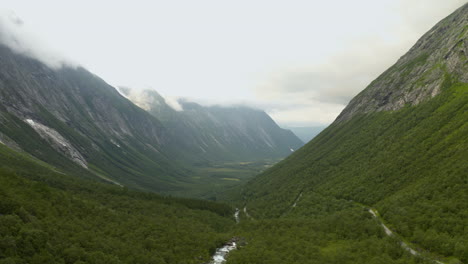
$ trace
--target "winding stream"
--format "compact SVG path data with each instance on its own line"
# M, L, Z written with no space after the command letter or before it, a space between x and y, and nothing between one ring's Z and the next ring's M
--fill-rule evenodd
M240 221L239 215L240 211L237 207L236 210L234 214L234 217L236 221L236 223L239 223Z
M238 248L234 237L232 240L216 250L215 254L212 257L212 261L208 264L221 264L225 263L229 252ZM369 213L376 219L377 219L384 230L387 236L391 236L395 237L395 234L384 224L382 220L378 214L377 210L373 208L367 207ZM420 253L402 240L400 240L400 244L402 248L403 248L411 254L415 256L419 256L422 257ZM237 207L234 214L234 216L237 225L240 221L240 216L239 218L240 211ZM292 208L296 207L297 203L302 196L301 192L300 194L293 203ZM246 205L243 209L244 213L248 218L253 219L247 212L247 208ZM433 259L431 260L438 264L444 264L446 263Z
M222 264L226 262L226 259L229 252L238 248L234 238L232 240L216 250L215 254L212 257L212 261L208 263L211 264ZM233 216L234 216L237 225L240 221L239 215L240 211L237 207L236 210Z
M226 262L226 259L229 252L236 249L237 247L236 242L232 241L223 246L223 247L217 249L215 253L212 258L212 262L211 260L210 264L222 264Z

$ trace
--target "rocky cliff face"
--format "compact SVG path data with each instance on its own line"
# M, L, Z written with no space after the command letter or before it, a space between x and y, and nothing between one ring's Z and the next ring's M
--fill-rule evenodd
M181 170L171 159L170 154L173 148L173 142L167 131L158 120L122 96L112 87L96 76L82 68L68 68L52 69L38 61L13 52L7 47L0 44L0 140L10 147L27 152L40 159L65 170L77 170L81 174L89 174L134 186L144 186L149 189L156 190L167 189L176 184L177 179L183 178Z
M389 111L401 109L406 105L416 105L439 94L444 87L455 81L468 82L468 65L467 61L468 51L468 3L437 24L428 32L403 56L390 68L381 75L349 103L343 112L338 116L337 121L345 121L358 114L368 113L378 111ZM457 76L456 80L452 80L450 76Z
M232 107L213 106L209 107L182 100L178 102L184 111L176 111L165 102L164 98L154 91L144 91L140 94L127 93L130 99L160 120L184 149L188 149L189 154L194 155L199 158L191 161L199 162L203 160L210 161L250 160L285 157L304 144L290 131L281 128L263 111L242 106ZM181 157L188 153L180 153Z
M37 60L16 53L4 45L0 45L0 142L15 150L27 153L56 167L63 172L100 178L115 183L161 192L177 190L188 178L188 165L213 161L247 160L284 157L300 146L301 142L291 132L280 129L264 112L250 109L205 108L195 104L184 103L185 111L177 112L167 105L162 97L155 93L145 95L147 105L142 105L148 112L137 106L119 93L116 89L83 68L64 67L53 69Z

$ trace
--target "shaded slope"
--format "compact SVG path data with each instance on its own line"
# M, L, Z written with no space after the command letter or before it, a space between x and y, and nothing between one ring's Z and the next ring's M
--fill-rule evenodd
M243 106L232 106L228 107L220 106L202 106L196 103L178 100L184 111L177 111L171 108L157 92L146 90L140 95L132 97L130 92L129 98L160 120L168 129L182 148L188 151L178 153L178 158L188 160L193 163L237 161L248 161L282 158L304 145L291 131L281 128L263 111Z
M55 70L50 68L38 61L13 53L8 47L0 46L0 135L8 146L26 151L43 160L70 172L74 170L78 174L96 175L102 178L108 178L126 185L158 191L162 191L176 188L178 180L183 180L183 172L176 163L170 160L169 154L173 148L171 139L159 121L123 97L112 87L99 78L82 68L63 68Z

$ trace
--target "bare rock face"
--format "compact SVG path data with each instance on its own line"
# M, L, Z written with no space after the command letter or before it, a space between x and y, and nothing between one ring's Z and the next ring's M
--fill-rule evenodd
M16 150L22 151L65 172L85 177L97 177L110 181L158 191L174 188L178 179L184 177L183 172L179 165L172 163L173 141L161 122L120 95L114 88L92 73L81 67L73 68L66 66L61 68L53 69L35 59L16 53L7 46L0 44L0 140L2 144Z
M188 164L201 164L214 159L218 160L269 158L283 157L290 153L290 148L297 149L302 143L289 131L282 130L262 111L237 108L227 109L217 107L205 108L195 104L186 104L186 111L180 112L156 93L147 93L137 100L142 109L130 101L124 89L120 89L121 93L94 74L81 67L64 66L60 68L51 68L35 59L16 52L0 43L0 144L21 151L49 164L66 173L86 177L98 177L114 183L153 191L164 192L182 189L181 183L190 179Z
M50 143L51 146L56 150L68 157L74 162L83 167L87 169L88 167L86 161L80 152L66 139L59 133L55 130L42 124L41 124L30 119L26 119L25 122L31 126L40 136Z
M416 105L439 94L445 83L449 84L455 81L468 82L468 3L437 24L427 33L403 56L390 68L382 74L363 91L353 99L338 117L336 121L340 122L348 120L357 114L369 113L379 111L392 111L400 109L406 105Z

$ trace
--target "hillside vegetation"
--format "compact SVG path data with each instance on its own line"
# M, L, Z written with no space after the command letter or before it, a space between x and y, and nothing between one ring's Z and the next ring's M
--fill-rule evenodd
M132 191L125 188L70 177L45 164L22 154L14 153L0 143L0 263L28 263L104 263L197 263L207 262L216 248L230 238L227 232L234 222L231 207L207 201L164 197L153 194Z
M333 215L335 210L326 205L328 200L336 200L343 206L350 203L358 208L359 203L377 208L387 225L406 241L434 258L440 258L449 263L468 263L468 234L466 229L468 216L468 82L467 39L467 28L468 4L464 6L438 24L392 67L355 98L334 123L304 147L248 183L237 198L248 207L250 215L257 219L294 219L328 212ZM426 51L434 51L425 57L416 56Z
M387 238L366 212L350 203L325 199L316 203L330 210L318 209L314 216L295 215L290 218L255 221L243 216L240 224L236 225L232 216L233 208L222 204L199 200L165 197L67 176L51 166L23 154L15 153L0 144L0 263L29 263L68 263L72 264L87 263L145 263L166 264L207 263L217 247L234 237L239 238L241 247L229 255L229 263L345 263L400 263L427 263L411 256L396 244L395 240Z

